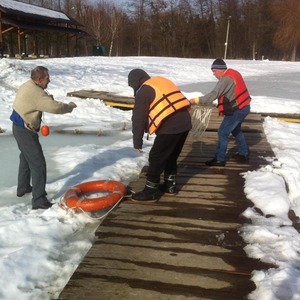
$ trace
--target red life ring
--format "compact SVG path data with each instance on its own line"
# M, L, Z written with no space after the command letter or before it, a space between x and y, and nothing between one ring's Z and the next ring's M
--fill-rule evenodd
M97 211L103 209L108 208L114 205L123 198L126 194L126 186L121 183L121 182L109 180L101 180L97 181L92 181L83 183L75 186L71 188L65 193L64 197L64 201L67 206L76 210L79 211L81 210L90 212L93 211ZM87 198L85 194L97 193L98 192L109 192L107 195L93 198Z

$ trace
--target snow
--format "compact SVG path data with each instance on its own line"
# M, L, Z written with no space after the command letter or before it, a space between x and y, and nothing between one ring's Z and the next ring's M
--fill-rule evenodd
M56 299L80 262L92 245L94 238L94 232L100 223L84 214L62 209L58 204L67 189L81 182L102 179L114 179L126 184L138 177L141 169L147 162L147 157L154 138L144 141L144 151L141 155L132 149L131 120L131 111L124 111L108 107L100 100L71 98L66 96L67 92L83 89L107 91L132 97L132 89L127 86L127 75L132 68L144 68L151 76L160 75L173 80L189 98L209 92L216 82L210 70L212 59L189 59L158 57L78 57L37 60L0 59L0 130L1 162L0 185L0 272L0 299ZM300 299L300 236L288 216L290 209L300 216L300 166L299 123L285 122L275 118L266 117L263 124L265 133L276 157L266 157L268 165L258 170L241 174L245 179L245 194L255 205L245 211L244 215L251 220L251 224L245 224L241 229L241 234L247 243L245 250L249 256L274 264L279 267L266 270L254 271L252 279L257 288L249 295L249 299ZM43 65L49 69L51 81L47 90L58 100L66 102L75 101L78 107L71 114L59 115L44 114L44 123L50 126L51 134L47 137L40 137L48 167L47 191L49 199L55 204L51 209L31 211L31 196L16 197L16 185L19 152L12 134L10 119L11 109L18 86L29 78L31 69L38 65ZM227 60L227 65L240 71L244 76L253 99L251 106L251 112L300 114L299 87L300 63L294 62Z
M24 13L36 15L57 19L61 19L70 21L70 19L63 13L45 8L34 5L32 5L25 3L9 0L0 0L0 4L3 8L15 10Z

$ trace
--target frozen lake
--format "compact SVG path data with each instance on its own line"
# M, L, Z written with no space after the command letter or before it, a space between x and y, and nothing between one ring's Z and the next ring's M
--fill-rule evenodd
M246 78L246 83L250 93L252 97L264 95L263 96L282 98L294 99L298 99L300 94L300 88L299 81L300 75L299 71L294 73L286 73L283 77L281 73L263 76L259 76L255 77L251 76ZM193 92L199 90L201 90L204 94L209 92L213 89L217 82L217 80L213 80L212 76L212 81L208 82L194 83L186 85L180 86L181 89L186 92ZM289 88L293 85L293 89Z
M64 134L53 132L48 136L46 137L40 135L40 142L43 148L47 164L47 182L54 180L59 176L59 167L53 159L52 161L53 154L59 149L65 146L78 146L91 144L100 147L108 146L117 141L127 140L131 138L131 130L127 130L125 131L111 131L107 132L103 135L98 136L96 132L92 133L68 134ZM0 183L0 188L1 190L9 188L17 185L17 179L19 160L19 153L20 153L13 135L0 135L1 162ZM2 194L0 194L0 206L2 201ZM7 201L7 196L4 197ZM12 196L16 199L15 195Z

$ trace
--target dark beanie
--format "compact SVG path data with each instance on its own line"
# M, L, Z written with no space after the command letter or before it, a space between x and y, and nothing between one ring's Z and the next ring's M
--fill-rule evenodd
M225 63L223 59L219 58L217 58L213 63L211 67L211 69L227 69L226 63Z

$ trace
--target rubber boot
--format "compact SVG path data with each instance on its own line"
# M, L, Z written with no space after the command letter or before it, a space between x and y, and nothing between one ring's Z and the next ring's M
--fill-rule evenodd
M147 180L145 186L143 190L139 192L133 194L131 198L133 201L140 202L145 202L147 203L154 202L158 201L159 197L158 189L159 183L154 183L150 181Z
M164 176L164 180L163 191L166 196L172 196L177 194L176 179L176 175L166 174Z

